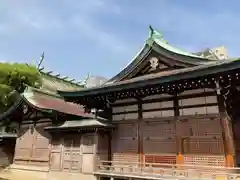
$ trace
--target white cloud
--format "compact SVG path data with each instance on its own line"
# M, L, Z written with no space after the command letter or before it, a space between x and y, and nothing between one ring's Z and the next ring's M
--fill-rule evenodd
M5 0L3 5L5 10L1 13L5 16L5 21L0 23L0 35L9 35L10 37L17 36L33 36L33 38L53 38L64 39L64 36L69 36L74 35L76 40L78 37L84 36L84 38L89 38L101 46L104 46L115 52L123 52L127 47L125 43L112 32L106 32L95 20L95 18L107 13L112 14L118 14L121 12L121 8L109 0L90 0L82 2L83 1L72 1L66 0L56 1L56 6L52 3L48 3L48 1L33 0L30 2L26 0L16 1L18 0Z
M94 26L94 23L86 17L81 16L81 14L78 15L76 15L70 19L69 24L77 29L83 36L87 36L92 41L94 41L100 45L108 48L115 52L123 52L128 49L126 48L128 47L127 44L120 39L115 35L110 32L107 32L101 29L100 27Z

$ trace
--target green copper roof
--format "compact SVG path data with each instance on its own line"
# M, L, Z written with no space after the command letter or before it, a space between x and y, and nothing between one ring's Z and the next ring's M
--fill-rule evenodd
M153 42L155 42L160 46L163 48L164 48L169 51L173 52L180 55L188 56L192 57L206 59L201 56L196 55L192 53L185 51L179 48L177 48L173 46L172 46L164 39L162 34L156 30L152 28L152 26L150 26L149 30L150 28L149 39L148 38L147 43L151 46Z
M149 36L143 47L129 63L117 74L106 82L107 83L112 83L120 80L124 77L131 73L135 68L139 66L146 60L147 60L149 54L153 51L157 52L158 54L182 63L183 67L188 67L205 64L213 61L212 59L208 59L204 57L185 51L175 47L171 45L164 39L162 34L150 26L149 35Z
M42 79L42 83L43 83L42 89L47 90L45 91L56 92L58 90L64 90L73 91L78 90L84 87L83 86L83 85L78 84L73 82L73 79L71 80L70 81L68 77L63 77L61 78L59 74L55 75L52 74L52 72L45 72L42 70L40 70L41 75Z

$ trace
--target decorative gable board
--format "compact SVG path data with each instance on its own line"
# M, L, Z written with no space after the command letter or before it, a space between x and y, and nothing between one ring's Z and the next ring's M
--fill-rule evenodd
M179 68L183 68L192 66L183 62L177 61L179 60L169 59L167 58L162 56L155 52L152 52L135 67L132 71L125 75L125 77L119 79L119 81L123 81L129 79L141 76L148 74L156 73L166 71L173 70Z

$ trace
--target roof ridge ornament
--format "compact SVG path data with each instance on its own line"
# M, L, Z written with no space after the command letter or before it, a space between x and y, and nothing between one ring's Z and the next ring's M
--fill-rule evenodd
M85 86L87 83L87 82L91 76L91 73L89 71L87 75L82 82L80 84Z
M44 58L44 53L43 51L41 57L40 55L40 60L37 66L37 69L41 69L40 68L43 62Z
M149 38L157 38L157 39L162 41L167 44L168 44L168 41L166 41L161 33L153 28L150 24L149 26L150 31L149 34Z

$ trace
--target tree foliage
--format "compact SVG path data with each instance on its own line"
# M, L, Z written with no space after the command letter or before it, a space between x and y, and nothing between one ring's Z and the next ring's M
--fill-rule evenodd
M33 66L25 64L15 63L0 63L0 105L1 109L6 109L3 107L5 107L9 106L12 102L12 98L10 97L14 94L12 93L15 92L21 93L25 90L26 85L38 88L39 87L41 86L41 79L40 74L37 68Z

